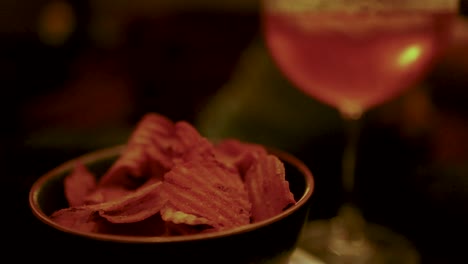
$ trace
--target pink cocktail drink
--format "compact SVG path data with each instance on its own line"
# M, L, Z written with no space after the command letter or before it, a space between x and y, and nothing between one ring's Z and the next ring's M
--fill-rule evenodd
M264 30L267 43L273 57L281 70L296 86L307 94L338 109L344 115L358 117L366 110L395 97L416 82L429 71L431 66L449 40L451 24L455 14L447 12L417 11L408 12L392 11L367 13L363 12L300 11L276 11L266 10L264 16Z

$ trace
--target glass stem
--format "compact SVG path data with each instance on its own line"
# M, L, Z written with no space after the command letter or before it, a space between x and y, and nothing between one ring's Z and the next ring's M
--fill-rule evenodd
M345 116L344 120L345 122L347 139L343 155L342 166L342 182L344 194L344 202L338 212L338 215L332 221L331 230L332 234L329 243L330 249L338 255L352 257L369 255L369 247L365 240L364 232L365 222L360 211L356 205L355 184L356 160L358 143L361 130L361 118L356 118Z
M355 184L356 162L357 150L361 128L360 124L361 118L344 117L346 133L346 144L344 150L342 162L342 183L344 194L344 199L346 204L355 204L356 200L355 194L354 192Z

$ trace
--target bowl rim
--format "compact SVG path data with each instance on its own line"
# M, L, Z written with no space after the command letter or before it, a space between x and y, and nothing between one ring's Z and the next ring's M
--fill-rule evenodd
M79 231L59 225L48 217L40 208L38 200L39 193L43 185L48 181L56 177L59 173L72 168L78 159L84 164L100 159L121 154L127 145L123 144L91 151L64 162L41 176L32 184L29 193L29 206L34 216L47 225L65 233L95 240L108 241L120 243L172 243L205 240L235 235L255 230L273 223L284 218L305 206L306 206L312 195L315 185L314 179L311 171L302 161L293 155L285 151L270 147L266 147L267 151L295 167L304 177L306 185L304 192L295 205L275 216L261 221L233 228L226 230L209 233L196 234L177 236L168 236L164 237L160 236L133 236L95 233Z

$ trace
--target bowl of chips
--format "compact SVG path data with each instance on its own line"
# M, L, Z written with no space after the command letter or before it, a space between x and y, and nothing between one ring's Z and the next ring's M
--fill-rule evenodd
M77 261L141 261L154 261L158 263L288 263L295 248L307 216L314 185L313 177L307 166L297 158L283 151L234 139L210 140L201 136L193 126L184 121L174 122L159 114L149 113L142 118L125 144L97 150L75 158L60 165L39 177L31 187L29 195L29 205L34 216L39 220L44 238L40 247Z

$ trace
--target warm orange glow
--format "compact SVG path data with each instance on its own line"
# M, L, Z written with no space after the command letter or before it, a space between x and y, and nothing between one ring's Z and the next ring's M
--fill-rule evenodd
M74 30L76 25L75 17L73 11L72 7L67 3L63 1L53 1L53 2L45 6L40 15L38 23L38 33L41 40L45 43L52 45L60 45L64 43L69 37Z

